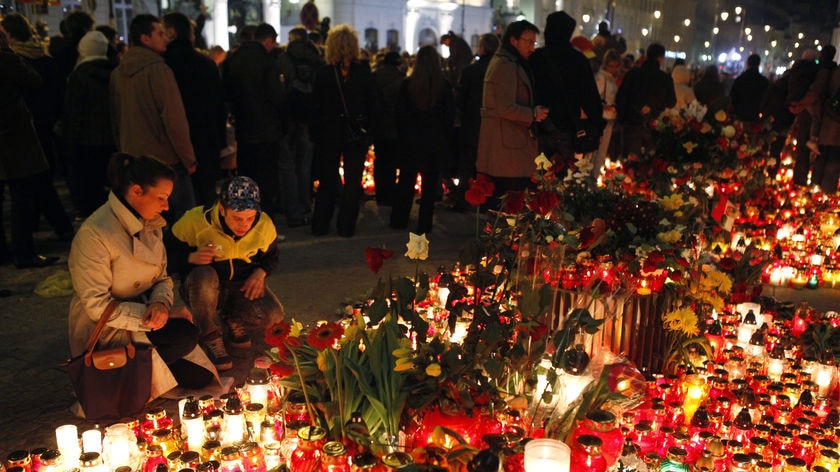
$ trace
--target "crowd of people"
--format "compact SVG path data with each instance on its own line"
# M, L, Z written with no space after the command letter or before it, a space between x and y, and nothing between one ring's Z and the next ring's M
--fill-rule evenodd
M58 258L38 255L32 235L42 214L58 236L73 241L69 262L75 293L71 309L71 345L76 353L111 299L123 301L110 322L106 343L123 343L129 338L156 345L167 368L158 380L196 386L216 379L215 370L233 366L225 347L250 347L246 326L265 325L283 317L283 307L264 282L277 265L277 227L310 225L313 237L331 234L352 238L364 195L362 177L370 149L374 150L375 203L390 210L390 228L409 229L418 174L422 179L417 220L411 229L418 234L432 233L435 207L447 187L451 210L465 210L467 182L481 173L495 184L491 206L507 192L529 188L540 151L557 163L591 151L595 177L608 158L648 152L656 143L647 122L664 110L685 107L697 100L711 110L727 109L746 122L769 120L781 136L792 129L803 145L797 147L795 183L834 191L840 178L840 123L823 104L840 89L840 73L835 73L834 47L825 46L820 57L810 50L782 76L770 81L761 74L759 55L750 55L744 72L729 83L714 65L699 72L678 62L665 72L665 47L654 43L638 58L626 53L626 43L603 22L593 40L575 36L577 22L562 10L547 15L544 31L524 19L510 23L502 35L483 34L474 50L451 30L440 39L449 52L444 60L435 44L422 46L415 56L388 50L371 53L360 49L358 34L348 25L333 26L324 37L298 26L281 48L276 30L267 23L240 28L237 44L229 51L200 49L200 31L184 14L137 15L130 24L127 47L118 43L112 27L96 27L90 14L75 10L63 21L63 34L45 43L25 17L12 13L0 20L0 138L0 179L11 195L11 245L0 232L0 262L12 262L20 268L49 266ZM56 174L66 178L76 219L84 222L77 232L53 185ZM189 309L174 310L171 272L182 276L181 295ZM236 170L222 170L219 159L236 149Z

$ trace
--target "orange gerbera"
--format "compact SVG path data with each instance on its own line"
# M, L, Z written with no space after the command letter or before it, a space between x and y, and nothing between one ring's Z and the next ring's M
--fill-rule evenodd
M283 345L291 331L291 325L283 320L272 324L266 329L265 338L266 343L272 346L279 347Z
M322 350L328 348L333 345L335 341L341 337L344 331L343 326L337 323L324 323L312 330L307 337L307 341L310 346L316 349Z

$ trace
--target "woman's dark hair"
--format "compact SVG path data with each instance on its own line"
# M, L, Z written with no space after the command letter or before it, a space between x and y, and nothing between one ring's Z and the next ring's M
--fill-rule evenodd
M124 196L130 187L136 184L141 186L144 190L149 187L154 186L162 179L176 181L176 173L170 166L150 156L134 156L124 153L116 153L111 157L108 167L108 179L113 192L120 196Z
M417 53L414 70L407 84L409 95L415 106L422 110L431 110L439 100L443 91L448 86L440 64L441 59L435 47L430 45L425 45Z

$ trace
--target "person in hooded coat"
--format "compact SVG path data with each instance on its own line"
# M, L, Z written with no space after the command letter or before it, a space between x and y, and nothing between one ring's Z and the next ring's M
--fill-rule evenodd
M107 57L109 43L104 34L98 31L91 31L86 34L79 43L79 52L80 62L69 77L66 90L63 123L66 155L73 169L74 185L78 194L78 212L81 217L87 217L107 200L107 181L106 168L111 155L116 151L111 125L109 88L110 76L116 64Z
M548 156L557 154L564 160L569 161L574 158L573 142L577 129L576 121L583 117L602 121L602 107L601 100L589 60L583 53L573 47L570 41L577 22L564 11L550 13L546 19L545 38L545 46L536 50L529 60L533 71L537 103L550 109L548 120L556 130L540 139L540 150Z

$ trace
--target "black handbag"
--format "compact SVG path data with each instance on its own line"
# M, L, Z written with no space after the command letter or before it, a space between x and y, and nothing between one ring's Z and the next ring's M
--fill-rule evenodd
M603 132L602 124L603 120L599 119L581 118L576 121L576 133L573 144L573 148L576 153L584 154L593 152L599 148L600 144L600 139Z
M87 420L95 421L109 419L115 420L140 413L150 398L152 374L152 348L136 346L130 342L122 347L100 350L94 350L106 324L120 302L113 299L106 308L88 339L83 354L66 361L72 385Z
M343 92L343 87L338 70L337 65L334 70L339 93L342 101L343 111L341 118L345 126L345 134L349 142L353 143L366 144L370 142L370 134L368 130L366 117L361 115L351 116L348 110Z

